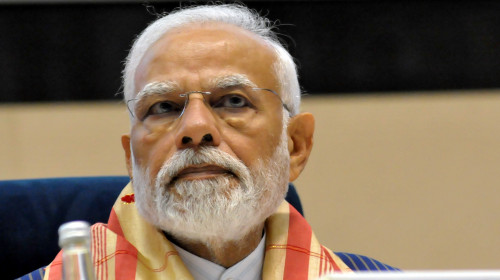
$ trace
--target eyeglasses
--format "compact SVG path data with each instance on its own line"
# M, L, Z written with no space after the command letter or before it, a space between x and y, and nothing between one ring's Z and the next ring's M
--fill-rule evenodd
M278 98L285 109L290 112L287 106L282 101L279 95L274 90L263 88L238 88L236 89L219 89L211 92L201 91L193 91L182 93L156 93L148 94L139 98L127 100L127 107L133 117L150 127L170 125L183 115L190 101L190 95L194 94L198 94L202 96L204 103L208 105L214 113L224 120L229 121L249 122L255 113L263 109L264 103L262 99L262 92L267 92L271 93Z

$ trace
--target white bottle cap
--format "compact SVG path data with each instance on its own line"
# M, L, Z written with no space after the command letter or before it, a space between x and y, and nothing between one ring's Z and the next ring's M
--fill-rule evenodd
M62 247L69 242L76 242L80 241L90 240L90 226L88 222L82 221L71 221L73 222L68 222L61 225L58 230L59 238L59 245L62 249Z

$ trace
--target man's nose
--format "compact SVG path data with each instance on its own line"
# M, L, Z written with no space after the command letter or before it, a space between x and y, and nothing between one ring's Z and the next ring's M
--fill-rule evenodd
M179 149L192 148L203 145L212 146L218 146L220 143L220 134L216 124L216 119L210 108L205 102L203 94L197 93L187 95L188 100L182 116L180 118L179 128L177 132L175 141L177 146Z

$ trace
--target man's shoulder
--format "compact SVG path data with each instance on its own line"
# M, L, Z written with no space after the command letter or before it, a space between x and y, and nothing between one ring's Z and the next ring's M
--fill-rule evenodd
M381 262L372 258L362 255L350 253L342 252L335 252L335 256L336 255L350 268L354 271L399 271L399 269L388 265Z
M45 272L45 267L42 267L23 276L19 278L15 279L16 280L42 280L44 276Z

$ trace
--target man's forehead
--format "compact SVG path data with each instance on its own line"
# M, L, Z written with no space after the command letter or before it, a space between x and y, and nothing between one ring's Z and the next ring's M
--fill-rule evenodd
M266 87L277 88L277 84L273 65L276 60L276 54L267 42L251 32L230 24L209 22L175 28L167 32L155 43L150 47L143 57L135 73L135 92L139 92L149 83L159 81L194 81L199 80L200 88L205 83L214 83L206 79L221 79L221 77L209 77L214 69L227 75L231 75L233 80L239 73L248 75L252 77L252 83L261 86L263 80L272 81L271 83L266 83ZM229 78L224 77L227 83Z

